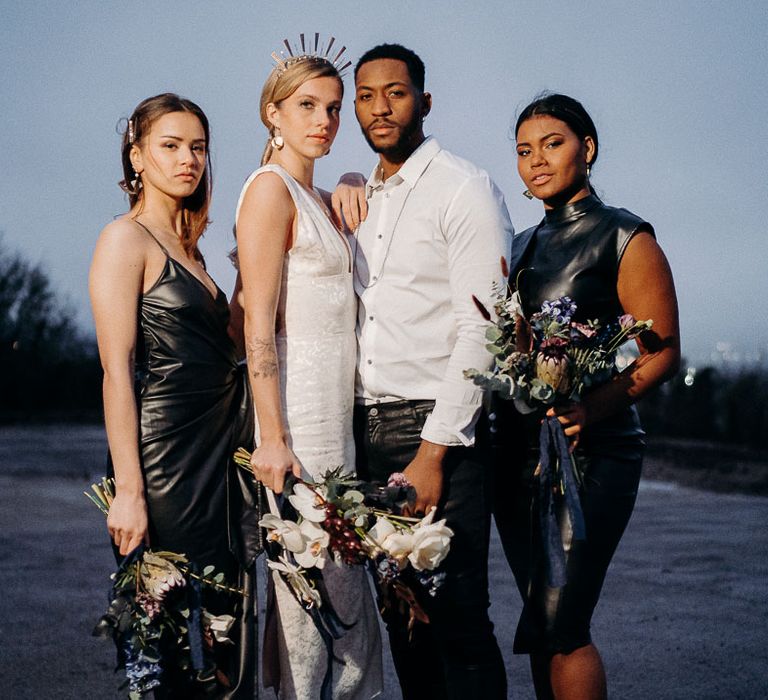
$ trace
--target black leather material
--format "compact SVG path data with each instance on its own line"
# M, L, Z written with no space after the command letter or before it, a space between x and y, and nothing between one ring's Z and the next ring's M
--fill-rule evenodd
M605 206L594 194L572 204L546 213L545 218L539 225L523 232L513 239L510 267L510 285L519 291L526 318L540 310L543 302L567 295L577 304L575 319L582 322L587 320L612 321L623 313L616 289L619 263L629 240L640 230L653 231L651 225L624 209Z
M571 541L569 529L565 527L567 585L557 589L547 586L537 507L538 479L534 474L538 462L539 414L519 415L510 402L497 401L494 408L493 432L496 455L496 493L495 518L505 551L525 604L517 632L514 649L515 653L568 653L590 642L590 623L607 568L633 510L641 470L644 434L633 406L585 429L574 455L577 473L581 482L579 492L586 525L586 541ZM539 311L543 302L567 295L577 304L575 320L609 323L624 313L617 294L618 268L627 244L638 231L654 232L651 225L627 211L607 206L593 195L548 213L539 225L525 231L514 238L510 266L510 285L519 291L526 318ZM565 522L565 499L556 500L559 522Z
M136 395L139 414L140 454L145 483L151 548L184 553L200 570L209 564L225 574L227 580L250 591L253 585L248 570L259 550L257 499L253 480L233 464L231 457L238 445L252 449L253 417L245 369L238 365L234 346L227 333L229 313L226 297L218 288L216 297L184 266L170 257L163 247L167 262L156 284L140 298L136 358ZM255 657L252 628L253 599L203 590L203 605L213 614L229 613L240 620L234 635L240 635L238 646L225 649L221 664L234 687L219 698L252 697L254 687ZM168 679L167 685L159 692L162 697L194 697L192 689L179 687L180 679Z
M597 196L591 195L572 204L546 212L544 220L538 225L524 231L513 239L509 280L510 287L519 291L524 313L527 318L540 310L543 303L567 295L577 304L575 317L577 321L597 320L604 324L612 322L624 313L617 293L618 271L621 258L631 238L640 230L654 233L651 225L625 209L606 206ZM632 406L589 428L584 434L582 447L607 454L622 450L627 440L641 445L643 435L636 409Z
M504 665L488 614L489 603L487 565L493 492L487 431L481 419L476 430L478 446L450 448L443 467L444 483L437 518L444 517L454 532L450 552L440 568L447 577L434 598L419 596L431 620L429 625L417 623L409 633L407 615L391 609L384 612L393 657L404 699L499 700L506 698L506 681ZM419 448L421 430L434 405L434 401L399 401L366 407L356 406L354 418L358 476L385 483L391 472L405 470Z

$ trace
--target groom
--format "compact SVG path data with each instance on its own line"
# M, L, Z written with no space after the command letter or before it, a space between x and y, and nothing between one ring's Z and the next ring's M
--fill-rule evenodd
M355 238L355 289L359 299L355 432L358 474L363 478L386 482L392 472L403 472L418 493L413 513L424 514L434 505L455 533L443 569L447 577L435 597L424 602L431 623L408 628L408 615L392 608L385 613L393 657L405 700L413 698L505 699L506 673L488 614L487 564L491 499L490 470L484 433L479 427L482 392L462 376L463 369L489 367L491 358L485 348L485 323L473 303L473 294L489 307L492 281L501 281L500 258L509 254L513 230L500 192L485 172L442 148L434 138L424 136L423 121L432 107L431 95L424 91L424 64L415 53L397 44L383 44L365 53L355 67L356 115L368 144L380 158L366 185L367 214Z

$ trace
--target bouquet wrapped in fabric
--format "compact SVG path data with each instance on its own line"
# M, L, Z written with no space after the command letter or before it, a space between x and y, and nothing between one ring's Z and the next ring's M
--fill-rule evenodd
M494 290L496 320L486 330L487 348L495 360L489 371L465 370L465 377L505 399L512 400L521 413L540 411L543 415L550 407L580 401L583 393L588 388L608 381L615 371L616 354L621 345L652 327L652 320L638 321L627 314L605 325L595 321L580 323L573 320L577 306L567 295L545 303L527 322L523 316L518 293L496 286ZM578 493L578 485L568 441L557 418L544 416L541 427L538 469L541 527L548 558L550 586L562 586L565 582L565 564L560 532L555 509L555 497L565 498L575 540L586 537ZM489 322L492 315L475 299L479 310Z
M130 699L138 700L160 685L162 675L167 672L187 674L203 692L215 692L221 681L215 665L213 651L216 644L233 644L228 634L235 619L228 615L211 615L201 606L201 588L208 587L235 595L244 595L244 591L227 585L223 573L217 573L211 565L198 572L183 554L164 551L153 551L141 545L127 555L112 578L110 604L93 631L93 635L113 639L117 649L117 667L125 669ZM114 496L114 480L105 478L84 494L107 516Z
M412 616L427 621L427 617L417 604L414 590L418 587L434 597L445 575L436 571L448 553L453 532L442 519L434 523L434 509L424 518L412 518L401 515L403 506L413 497L413 490L401 474L392 475L387 486L372 484L344 474L339 468L327 472L319 482L304 481L289 475L286 480L284 505L279 511L274 500L270 505L271 512L263 516L259 524L267 530L268 566L281 574L305 609L311 611L330 606L323 594L322 570L330 558L347 565L364 565L374 572L381 590L391 592L411 605ZM241 447L235 454L235 462L250 472L250 453ZM316 620L327 625L329 620Z

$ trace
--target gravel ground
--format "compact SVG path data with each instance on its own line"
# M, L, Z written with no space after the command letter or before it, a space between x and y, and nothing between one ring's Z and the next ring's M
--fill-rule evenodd
M763 698L768 696L768 533L768 497L714 494L657 482L643 482L635 514L610 570L592 630L607 665L611 697L625 699L688 699ZM90 630L105 607L109 573L113 566L100 513L81 494L93 478L100 477L105 449L102 429L88 426L55 426L40 428L0 428L0 697L14 699L119 698L120 677L113 674L114 653L110 644L90 636ZM514 657L510 651L520 603L499 546L494 539L490 561L492 612L507 666L511 698L533 698L525 657ZM385 698L399 698L393 670L389 664Z

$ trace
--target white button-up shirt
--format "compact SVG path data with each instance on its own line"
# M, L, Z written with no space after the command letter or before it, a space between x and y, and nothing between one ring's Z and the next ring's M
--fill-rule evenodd
M356 399L365 403L433 399L436 404L421 433L423 439L442 445L472 445L483 391L463 376L465 368L487 369L493 360L486 348L485 332L487 325L472 300L473 294L492 310L491 287L494 280L504 283L499 258L509 256L513 230L502 195L486 172L442 149L431 136L411 155L398 172L383 182L378 165L367 182L368 214L352 244L355 255L355 290L359 298L357 334L359 348Z

